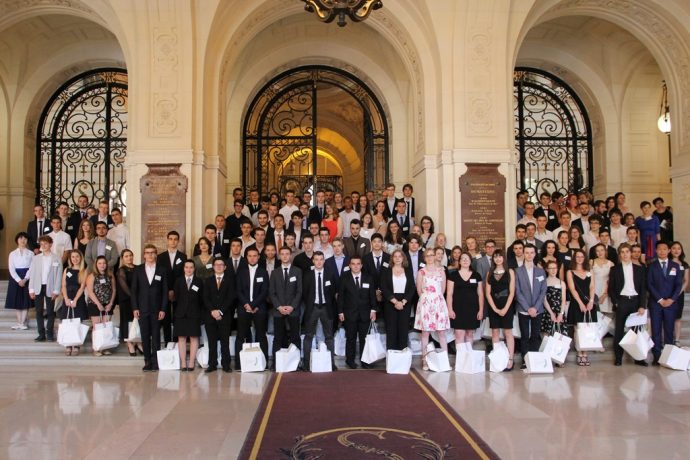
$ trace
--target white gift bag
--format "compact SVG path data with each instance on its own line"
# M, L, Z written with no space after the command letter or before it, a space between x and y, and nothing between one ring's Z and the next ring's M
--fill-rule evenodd
M501 372L506 369L509 359L509 352L505 342L494 342L492 351L488 354L490 365L489 370L494 373Z
M127 342L136 343L141 343L142 339L140 327L139 323L138 318L134 318L133 321L128 323L128 337L126 340Z
M361 362L368 364L372 364L377 361L386 357L386 350L381 341L375 324L373 321L370 326L368 335L366 336L365 343L361 358Z
M575 342L576 349L579 351L603 351L604 349L598 327L598 323L592 322L591 316L588 312L585 316L585 322L577 323L576 329Z
M408 347L412 353L413 356L418 356L422 355L422 349L421 334L417 332L409 332L408 337Z
M179 352L177 348L177 343L169 342L165 349L159 350L157 352L157 359L159 370L180 370L180 359Z
M436 350L432 342L427 345L426 361L430 371L437 372L446 372L452 370L449 361L448 352L441 349Z
M554 373L553 368L550 356L545 353L541 352L528 352L525 357L525 361L527 368L523 371L526 373Z
M243 373L248 372L263 372L266 368L266 359L260 347L260 343L244 343L240 355L241 370Z
M543 338L539 351L545 353L550 357L552 361L562 365L566 360L572 341L572 339L555 330L551 333L553 334Z
M310 355L310 372L317 373L332 372L332 358L331 353L324 342L320 342L318 349L313 349Z
M519 320L518 315L516 312L513 318L513 325L512 332L515 339L517 339L521 338L521 331L519 325Z
M300 360L300 351L292 342L289 347L278 350L275 354L275 364L276 372L280 373L285 372L293 372L297 370Z
M634 328L630 328L619 343L623 350L629 354L635 361L645 360L649 352L653 346L653 341L651 341L648 333L644 330L640 329L639 331Z
M690 351L670 344L666 344L663 349L659 361L662 366L675 370L687 371L690 364Z
M386 358L386 372L389 374L408 374L410 370L412 361L412 352L409 347L402 350L388 350Z
M596 316L598 316L597 327L600 339L602 339L610 332L612 321L609 317L600 313Z
M337 332L334 337L334 355L344 357L346 354L346 337L344 328L339 328Z
M480 350L473 350L470 343L465 342L459 345L457 350L455 370L457 373L470 374L482 373L486 371L485 352Z
M115 327L112 321L106 321L94 325L94 330L92 334L92 346L94 351L101 351L114 348L119 345L119 329Z
M71 319L68 310L68 317L61 321L58 329L57 342L61 345L65 347L81 346L84 342L88 333L89 327L81 322L81 318L74 318L74 313L72 308L68 309L72 312Z
M643 316L635 312L631 314L626 318L625 325L626 328L631 328L637 326L646 326L648 321L648 313L645 308Z

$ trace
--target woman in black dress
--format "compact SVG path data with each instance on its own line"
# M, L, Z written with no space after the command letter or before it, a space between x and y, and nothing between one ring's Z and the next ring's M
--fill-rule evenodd
M515 309L513 302L515 295L515 275L513 270L507 267L503 253L500 249L496 249L492 257L492 265L490 270L487 274L485 291L486 295L486 299L489 305L489 319L492 332L492 342L498 342L500 335L500 329L503 330L506 343L509 353L509 359L508 366L504 371L510 371L514 368L513 359L515 347L515 340L512 332Z
M106 256L98 256L87 278L86 287L88 293L87 304L88 313L91 317L95 331L95 326L100 323L102 319L107 321L107 316L100 316L103 314L111 316L116 293L115 286L115 279L108 268ZM102 352L98 351L94 351L95 356L109 355L112 354L108 349Z
M86 287L86 277L87 277L82 254L79 250L74 249L68 252L68 256L69 266L63 271L62 280L62 293L64 306L60 311L60 319L72 318L87 319L87 311L84 292ZM68 356L78 356L80 349L79 345L74 347L65 347L65 354Z
M196 354L199 344L199 337L201 333L201 312L203 304L203 281L195 276L195 263L191 259L184 262L184 276L178 277L174 287L176 306L174 312L174 330L178 338L178 349L180 357L180 370L185 371L193 371ZM190 343L189 365L186 360L186 345L188 339Z
M386 329L387 350L402 350L407 347L408 341L409 325L412 303L416 288L412 273L408 266L408 260L402 251L398 249L391 256L391 265L389 269L384 269L381 274L381 290L384 301L384 314Z
M584 322L586 318L593 322L597 321L595 298L595 286L591 272L589 270L589 263L586 255L584 251L580 249L574 250L570 270L566 274L568 288L571 295L571 299L567 313L568 323L574 327L579 323ZM590 362L586 351L578 351L577 362L579 366L590 366Z
M133 321L133 312L131 308L131 294L130 290L134 268L134 259L133 252L128 249L124 249L121 253L119 267L116 277L117 279L117 296L120 314L120 340L126 342L130 356L136 356L137 348L143 355L143 350L141 347L141 343L137 344L127 341L129 332L129 323Z
M474 331L478 328L483 315L484 303L484 294L482 286L482 279L479 273L471 268L472 258L469 253L465 252L460 256L460 269L450 274L447 281L446 296L451 325L455 332L455 338L456 344L465 342L472 343Z
M87 245L95 236L95 234L92 222L88 218L81 220L78 232L74 242L74 249L78 249L82 254L85 254Z

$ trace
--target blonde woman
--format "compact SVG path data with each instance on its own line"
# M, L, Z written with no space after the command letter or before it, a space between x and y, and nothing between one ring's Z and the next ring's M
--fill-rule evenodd
M61 292L64 300L61 312L61 319L72 318L87 319L87 311L84 292L85 292L87 275L82 254L78 249L70 250L67 258L68 262L68 267L63 271ZM78 356L80 349L79 345L74 347L66 347L65 352L66 356Z

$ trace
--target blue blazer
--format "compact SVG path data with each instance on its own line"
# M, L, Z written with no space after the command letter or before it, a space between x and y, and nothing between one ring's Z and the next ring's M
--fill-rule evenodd
M532 290L530 287L529 278L524 265L515 269L516 275L516 294L518 311L527 312L528 308L535 307L539 314L544 313L544 307L543 302L546 292L547 285L546 280L546 275L544 270L535 265L533 269L533 277Z
M678 299L682 294L683 273L678 264L667 258L667 263L666 274L663 273L661 264L658 260L654 260L648 267L647 272L647 283L649 295L648 306L655 305L661 299L673 299L674 305L677 304Z
M326 259L324 264L324 268L331 272L335 275L339 288L339 283L342 275L349 272L349 264L350 258L347 256L344 257L342 272L338 272L337 267L334 256L333 256Z

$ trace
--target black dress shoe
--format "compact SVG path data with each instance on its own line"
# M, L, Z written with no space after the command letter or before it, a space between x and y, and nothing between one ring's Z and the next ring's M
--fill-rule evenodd
M142 371L147 372L148 372L152 371L152 367L150 363L148 363L143 366Z
M346 362L346 366L351 369L357 369L357 365L355 363L351 362Z
M659 359L660 358L655 357L652 363L653 366L660 366Z
M332 364L332 371L334 371L334 372L338 370L337 366L334 364Z
M188 369L185 367L181 367L179 370L182 372L187 372Z
M233 370L229 367L223 367L223 372L227 373L231 373L232 371Z
M35 342L45 342L46 340L45 336L39 336L34 339Z
M521 366L520 367L521 370L523 370L527 368L527 366L525 362L522 362Z
M646 361L642 360L637 360L633 363L636 365L644 367L648 367L649 365Z
M311 372L309 367L307 366L303 366L301 370L304 372Z
M159 371L159 367L157 363L155 363L151 365L152 371L155 372Z
M210 366L203 371L206 373L211 373L216 371L217 369L218 368L214 366Z
M361 365L362 369L372 369L374 366L371 364L366 363L362 362Z
M614 366L622 366L622 359L615 359Z

